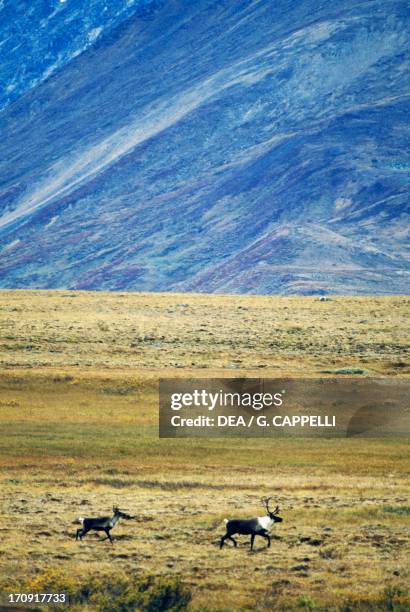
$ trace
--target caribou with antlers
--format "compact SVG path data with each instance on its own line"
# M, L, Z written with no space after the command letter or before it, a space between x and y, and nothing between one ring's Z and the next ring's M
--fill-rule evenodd
M270 510L269 505L271 497L261 499L266 511L266 516L249 519L235 519L231 520L225 519L226 527L226 534L221 539L220 544L220 548L222 548L226 539L230 539L236 548L237 542L232 536L235 534L251 536L251 550L253 550L253 546L256 535L260 536L266 539L268 543L267 546L269 549L271 542L269 532L274 523L284 521L281 517L278 516L279 510L279 505L272 511Z
M119 510L115 505L113 508L113 517L87 518L82 518L78 519L82 522L83 527L77 530L76 535L76 540L82 540L83 536L91 530L100 531L104 531L107 537L104 539L109 539L112 545L113 541L110 535L111 530L121 518L129 520L135 518Z

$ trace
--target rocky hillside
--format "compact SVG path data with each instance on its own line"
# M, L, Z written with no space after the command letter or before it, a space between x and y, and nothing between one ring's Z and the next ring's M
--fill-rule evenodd
M22 0L0 3L0 44L3 49L0 77L3 81L0 120L0 287L306 294L319 293L390 294L408 292L408 156L409 76L408 5L400 0L341 0L337 2L271 0L151 0L110 3L105 0L33 2L28 16Z

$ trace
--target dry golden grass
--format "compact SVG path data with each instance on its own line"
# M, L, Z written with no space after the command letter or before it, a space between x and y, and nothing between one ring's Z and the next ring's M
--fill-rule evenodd
M313 298L286 298L8 291L0 293L0 357L3 371L0 380L0 575L3 588L31 587L53 568L81 582L92 574L118 573L180 576L193 591L192 608L213 610L311 608L314 602L326 610L341 609L341 603L350 599L357 610L366 600L374 608L390 604L380 596L385 587L404 589L409 580L409 448L406 440L378 440L158 439L157 381L159 376L318 375L324 370L359 366L369 375L409 376L406 355L406 298L338 298L326 303ZM268 551L261 540L252 555L245 537L236 550L227 545L221 552L218 548L224 517L261 514L260 496L271 493L281 506L284 522L274 528L272 546ZM89 533L81 543L74 540L76 517L108 513L114 503L137 517L132 521L119 523L113 531L114 547ZM407 607L409 601L404 593L396 599Z
M205 370L204 375L223 369L253 371L259 375L317 375L323 368L360 367L371 373L390 374L409 372L408 365L402 363L408 344L404 335L408 321L409 299L398 297L339 297L327 302L320 302L318 298L149 294L46 291L1 291L0 296L0 365L7 367L74 367L101 369L152 369L167 368L168 373L180 369Z

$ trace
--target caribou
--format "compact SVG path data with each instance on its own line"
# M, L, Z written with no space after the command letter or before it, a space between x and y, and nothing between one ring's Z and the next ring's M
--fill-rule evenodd
M226 528L226 532L224 536L222 536L220 543L220 548L221 550L226 540L228 539L232 541L235 547L237 546L237 542L232 536L236 534L243 535L250 535L251 550L253 550L253 546L255 538L257 535L262 537L267 540L267 548L270 548L271 542L269 532L274 524L275 523L284 521L278 514L280 510L278 505L272 512L269 507L269 503L272 498L263 498L261 501L266 510L266 515L264 516L250 519L225 519Z
M76 540L81 539L91 530L98 531L104 531L107 537L103 539L108 539L113 545L113 541L111 537L110 532L112 529L121 518L129 520L133 518L133 517L119 510L115 505L113 508L113 517L87 518L81 518L79 519L83 526L76 531Z

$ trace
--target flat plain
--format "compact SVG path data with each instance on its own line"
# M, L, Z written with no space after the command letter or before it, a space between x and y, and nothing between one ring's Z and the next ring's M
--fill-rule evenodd
M112 599L85 594L87 581L96 577L118 589L117 579L128 588L143 575L155 580L177 578L191 594L190 610L290 609L357 610L407 610L410 602L406 586L409 581L409 481L410 465L408 440L358 439L246 439L159 440L158 435L158 378L186 376L322 377L342 375L408 377L408 297L320 299L316 298L30 291L1 291L0 296L0 533L0 585L4 590L65 588L78 598L82 588L84 607L113 610ZM275 526L270 550L262 539L251 554L247 537L239 537L239 548L217 548L225 517L249 517L263 513L260 497L270 495L280 507L284 522ZM89 533L81 543L74 540L78 517L109 514L114 504L136 517L119 523L113 531L114 546Z

